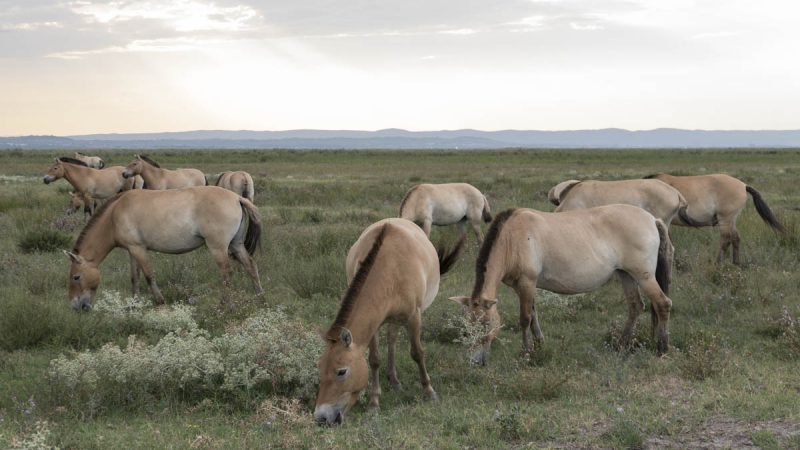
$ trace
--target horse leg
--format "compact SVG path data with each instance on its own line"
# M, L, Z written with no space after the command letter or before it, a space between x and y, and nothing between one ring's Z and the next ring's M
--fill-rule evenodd
M630 346L634 330L639 316L642 312L644 308L638 289L638 285L633 277L627 273L620 271L619 278L623 287L624 294L628 303L629 311L628 318L622 333L620 344L622 349L628 349ZM655 332L656 323L654 322L654 327L653 332Z
M432 224L432 220L431 218L427 218L423 220L422 228L424 232L425 232L426 236L430 237Z
M219 246L208 245L210 244L207 240L207 246L219 269L222 283L225 292L222 298L222 302L225 303L227 299L231 286L231 273L230 260L229 260L227 248L223 247L221 250Z
M387 324L388 329L387 336L387 351L388 355L387 370L387 376L391 389L398 390L402 387L397 377L396 366L396 343L399 330L399 325L392 323Z
M261 284L258 269L253 259L242 244L231 247L232 254L236 260L240 262L248 273L253 283L257 295L262 295L264 291Z
M94 215L95 209L93 200L91 196L86 192L82 192L81 194L84 204L84 213L86 214L88 208L88 212L90 216Z
M429 376L425 366L424 357L424 351L422 347L420 338L421 326L421 313L418 308L409 318L407 326L408 335L411 345L411 354L412 358L417 364L419 369L420 379L423 389L423 395L426 400L438 401L438 397L431 385Z
M732 261L734 265L740 265L739 251L740 243L740 237L736 228L735 221L731 227L731 233L732 255Z
M144 274L153 296L155 305L164 305L164 297L157 285L152 268L147 257L146 248L137 246L138 247L129 247L128 250L132 258L134 258Z
M481 224L480 220L477 221L471 220L470 223L476 237L479 248L483 243L483 234L481 228Z
M732 227L730 222L726 221L719 221L720 233L720 247L717 260L720 265L723 262L728 249L732 243Z
M669 335L668 329L670 312L672 303L671 299L664 294L654 276L648 278L639 280L639 284L646 296L650 299L652 308L654 308L654 312L657 316L656 334L657 338L657 352L660 357L668 351Z
M533 328L536 342L542 342L544 338L539 325L534 306L534 299L535 283L526 277L522 277L514 283L514 289L519 298L520 310L520 328L522 332L523 350L526 353L532 353L534 349L531 336L531 329Z
M376 332L372 338L369 345L369 361L370 369L371 391L371 396L367 407L370 409L375 409L379 408L379 399L381 395L381 390L379 376L380 359L379 348L379 333Z
M140 279L139 276L140 269L137 262L136 258L134 257L132 253L129 253L130 259L130 273L131 277L132 289L133 296L137 296L139 293L139 283Z

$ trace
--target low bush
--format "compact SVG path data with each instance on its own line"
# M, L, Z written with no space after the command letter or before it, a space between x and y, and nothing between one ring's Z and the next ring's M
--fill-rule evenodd
M47 229L33 229L24 233L18 240L18 246L21 251L25 253L42 252L52 252L70 248L72 244L72 237L69 235L60 231Z
M700 381L717 376L726 368L729 357L729 352L725 344L721 338L715 334L704 332L696 332L686 337L686 343L683 349L683 358L679 365L682 372L685 378L693 380Z

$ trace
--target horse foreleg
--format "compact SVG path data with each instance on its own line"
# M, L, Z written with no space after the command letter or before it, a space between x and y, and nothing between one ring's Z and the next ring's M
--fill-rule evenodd
M159 305L164 304L164 298L156 283L153 271L148 259L147 256L146 248L142 247L129 247L128 250L132 258L134 258L144 274L154 299L154 304Z
M401 385L397 376L396 367L396 343L399 330L399 325L390 322L387 326L387 351L388 355L387 368L387 377L391 388L397 390L401 389Z
M644 308L639 292L637 282L628 273L620 271L619 276L628 305L629 315L622 333L620 342L620 346L623 350L629 348L637 321ZM653 334L656 330L657 322L653 322Z
M423 230L426 235L426 236L430 237L432 224L432 220L431 218L427 218L423 221L422 228Z
M662 355L667 352L669 343L669 333L668 329L669 319L672 302L670 298L666 296L659 286L655 278L653 276L643 280L639 280L639 284L646 296L650 299L652 308L654 308L654 312L657 316L657 324L656 328L657 342L657 354Z
M438 397L431 385L429 376L425 366L424 357L424 351L422 347L420 338L421 330L421 313L418 308L410 317L407 325L408 335L411 345L411 354L412 358L418 365L421 383L424 391L423 395L426 400L438 401Z
M514 285L514 289L519 298L520 310L520 317L519 322L522 335L524 353L532 353L534 350L531 334L531 329L533 328L536 341L541 342L544 338L539 325L534 305L534 298L535 284L530 280L523 277L516 281Z
M380 360L379 347L379 333L376 331L371 340L369 346L369 360L370 370L371 392L370 400L368 404L368 408L373 409L379 408L379 400L381 395L381 391L379 375Z

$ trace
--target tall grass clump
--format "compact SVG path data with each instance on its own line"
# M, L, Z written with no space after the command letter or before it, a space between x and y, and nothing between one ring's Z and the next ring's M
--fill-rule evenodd
M64 249L70 248L72 244L72 237L64 232L48 229L41 229L35 228L26 232L18 239L18 246L21 251L25 253L44 252L52 252Z
M81 352L70 357L63 355L51 361L48 375L56 398L62 399L65 405L94 415L109 407L140 404L154 398L172 400L199 400L208 395L248 396L254 390L304 397L312 396L316 380L315 362L322 349L322 340L300 323L289 319L283 311L275 310L260 312L219 337L211 337L209 333L199 328L177 330L169 333L153 345L148 345L135 336L130 336L124 348L114 344L107 344L98 350Z

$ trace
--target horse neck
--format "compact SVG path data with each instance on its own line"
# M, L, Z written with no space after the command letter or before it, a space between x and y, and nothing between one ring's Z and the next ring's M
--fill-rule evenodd
M142 178L147 186L153 186L156 181L163 179L164 173L164 169L153 166L147 162L143 162L142 169L139 174Z
M104 210L102 215L91 221L91 228L88 229L83 236L80 247L76 249L78 254L90 263L96 266L100 264L105 258L116 246L116 241L114 237L114 229L111 223L112 210L115 205L110 205Z
M362 288L345 326L351 331L354 343L364 347L368 346L371 339L378 331L378 330L388 316L389 306L395 299L381 286L375 286L371 289L371 285L367 282ZM370 301L370 299L376 300L378 301Z
M490 300L496 299L498 289L503 280L512 268L507 253L504 248L503 235L501 234L498 238L486 264L486 270L484 274L484 282L480 292L480 297Z
M90 175L88 167L81 166L67 163L62 163L64 168L64 177L76 190L81 192L85 191L86 184L85 180Z

